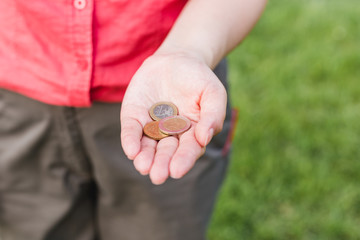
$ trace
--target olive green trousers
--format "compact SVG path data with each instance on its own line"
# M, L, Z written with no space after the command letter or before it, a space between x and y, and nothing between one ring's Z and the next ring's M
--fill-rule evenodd
M229 155L223 149L230 127L229 115L225 121L224 130L214 138L207 148L205 155L199 159L192 170L180 180L169 179L163 185L157 186L153 185L147 176L142 176L135 170L132 161L128 160L121 148L119 115L121 103L113 104L96 102L89 108L77 108L48 105L9 91L0 89L0 240L88 240L92 239L115 240L199 240L206 239L206 231L218 190L224 177ZM225 78L224 66L217 69L218 77Z

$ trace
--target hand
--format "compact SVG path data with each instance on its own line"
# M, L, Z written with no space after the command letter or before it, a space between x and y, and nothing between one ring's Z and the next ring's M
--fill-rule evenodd
M135 168L143 175L149 174L151 181L155 184L161 184L170 176L174 178L181 178L192 168L196 161L204 152L213 135L221 131L224 119L227 99L225 88L211 70L200 58L184 52L168 53L155 53L145 61L134 76L127 90L122 104L121 115L121 140L123 149L128 158L134 161ZM160 101L168 101L174 103L178 108L180 114L190 119L192 123L191 129L179 136L171 136L158 141L153 140L143 135L143 126L152 120L149 115L148 110L155 103Z

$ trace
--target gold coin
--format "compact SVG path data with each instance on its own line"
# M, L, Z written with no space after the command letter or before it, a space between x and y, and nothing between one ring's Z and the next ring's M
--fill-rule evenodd
M159 128L162 133L170 135L174 135L182 133L186 131L190 128L191 124L190 120L183 116L170 116L159 121Z
M160 102L156 103L150 108L149 113L152 119L156 121L163 119L167 117L176 115L178 114L178 110L176 106L173 103L169 102Z
M165 133L160 132L159 127L159 122L157 121L152 121L154 122L150 122L145 125L143 130L145 135L155 140L160 140L168 136L169 135L163 134Z

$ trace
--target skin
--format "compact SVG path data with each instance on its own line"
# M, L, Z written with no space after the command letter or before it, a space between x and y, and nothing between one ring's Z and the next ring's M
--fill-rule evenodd
M120 116L121 124L121 140L124 151L128 158L134 161L135 168L143 175L149 175L153 184L162 184L169 177L178 179L184 176L194 165L196 161L204 152L206 146L214 135L221 131L225 115L227 94L219 79L215 76L212 70L225 55L240 43L252 28L260 16L266 4L266 0L190 0L187 4L167 37L158 50L143 63L134 76L126 92L123 102ZM143 126L148 122L152 121L147 110L155 103L160 101L170 101L177 105L180 114L188 118L193 122L190 130L177 137L170 137L157 141L151 139L143 135Z

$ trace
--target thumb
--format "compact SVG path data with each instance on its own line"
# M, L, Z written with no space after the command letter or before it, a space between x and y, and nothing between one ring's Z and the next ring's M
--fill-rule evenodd
M203 148L209 143L213 136L221 131L225 117L227 100L227 94L225 88L219 81L219 85L218 85L212 89L208 89L203 92L200 102L200 119L198 123L195 128L195 135L197 140Z

